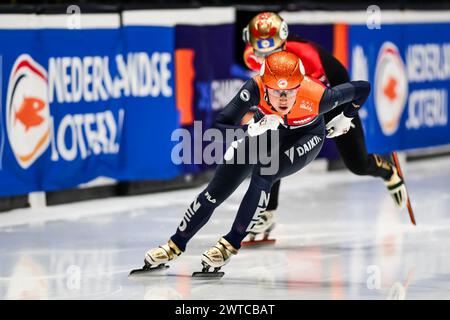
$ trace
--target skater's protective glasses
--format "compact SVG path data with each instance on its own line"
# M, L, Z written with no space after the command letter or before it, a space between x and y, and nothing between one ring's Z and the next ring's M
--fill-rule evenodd
M267 87L266 87L269 94L274 96L276 97L280 97L284 95L285 97L290 98L296 96L296 95L298 91L299 87L287 90L277 90Z

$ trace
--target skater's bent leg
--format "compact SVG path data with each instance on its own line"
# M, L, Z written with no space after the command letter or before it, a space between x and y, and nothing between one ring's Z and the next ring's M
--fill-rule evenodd
M181 251L185 251L187 243L207 222L216 208L231 195L242 182L250 174L251 166L247 165L236 165L222 164L217 167L215 175L208 185L196 198L188 207L182 220L174 235L171 238Z
M240 248L242 240L244 239L248 232L249 225L251 221L258 221L259 215L260 213L265 211L269 201L270 194L270 190L272 186L272 179L268 179L257 174L253 174L251 180L250 184L238 210L238 211L230 232L223 237L236 249Z
M270 197L269 202L266 209L267 210L269 211L276 210L278 206L279 191L280 185L280 180L274 182L271 189L270 193Z

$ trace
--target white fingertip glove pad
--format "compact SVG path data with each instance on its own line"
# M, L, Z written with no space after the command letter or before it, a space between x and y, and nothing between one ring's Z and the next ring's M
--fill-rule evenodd
M262 134L268 130L275 130L277 129L279 125L283 123L283 119L280 116L272 114L268 114L270 115L265 115L262 119L255 123L250 124L248 125L248 129L247 131L250 136L254 137Z
M326 124L326 129L328 133L326 137L329 138L333 138L345 134L349 131L351 127L354 127L354 124L352 122L353 118L349 118L347 117L342 113L341 113L335 117L330 121Z

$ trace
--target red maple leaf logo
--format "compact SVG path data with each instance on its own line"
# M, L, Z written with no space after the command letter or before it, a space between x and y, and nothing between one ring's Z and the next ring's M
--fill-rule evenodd
M396 99L397 95L396 90L397 85L397 81L395 78L391 77L390 77L386 85L383 89L383 91L386 97L388 97L388 99L392 101Z

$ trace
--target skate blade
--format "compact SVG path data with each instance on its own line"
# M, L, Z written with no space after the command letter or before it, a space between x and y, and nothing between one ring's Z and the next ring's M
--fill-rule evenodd
M275 244L276 240L277 239L262 239L260 240L253 240L243 241L241 244L241 246L249 247L250 246L256 246L267 245L271 245Z
M151 268L146 268L134 269L130 271L129 276L133 276L146 274L157 271L162 270L169 268L169 266L167 265L159 265L159 266Z
M219 279L223 277L225 273L224 272L216 271L207 272L201 271L199 272L193 272L192 277L195 278L201 279L201 278L205 279L210 279L215 278Z

